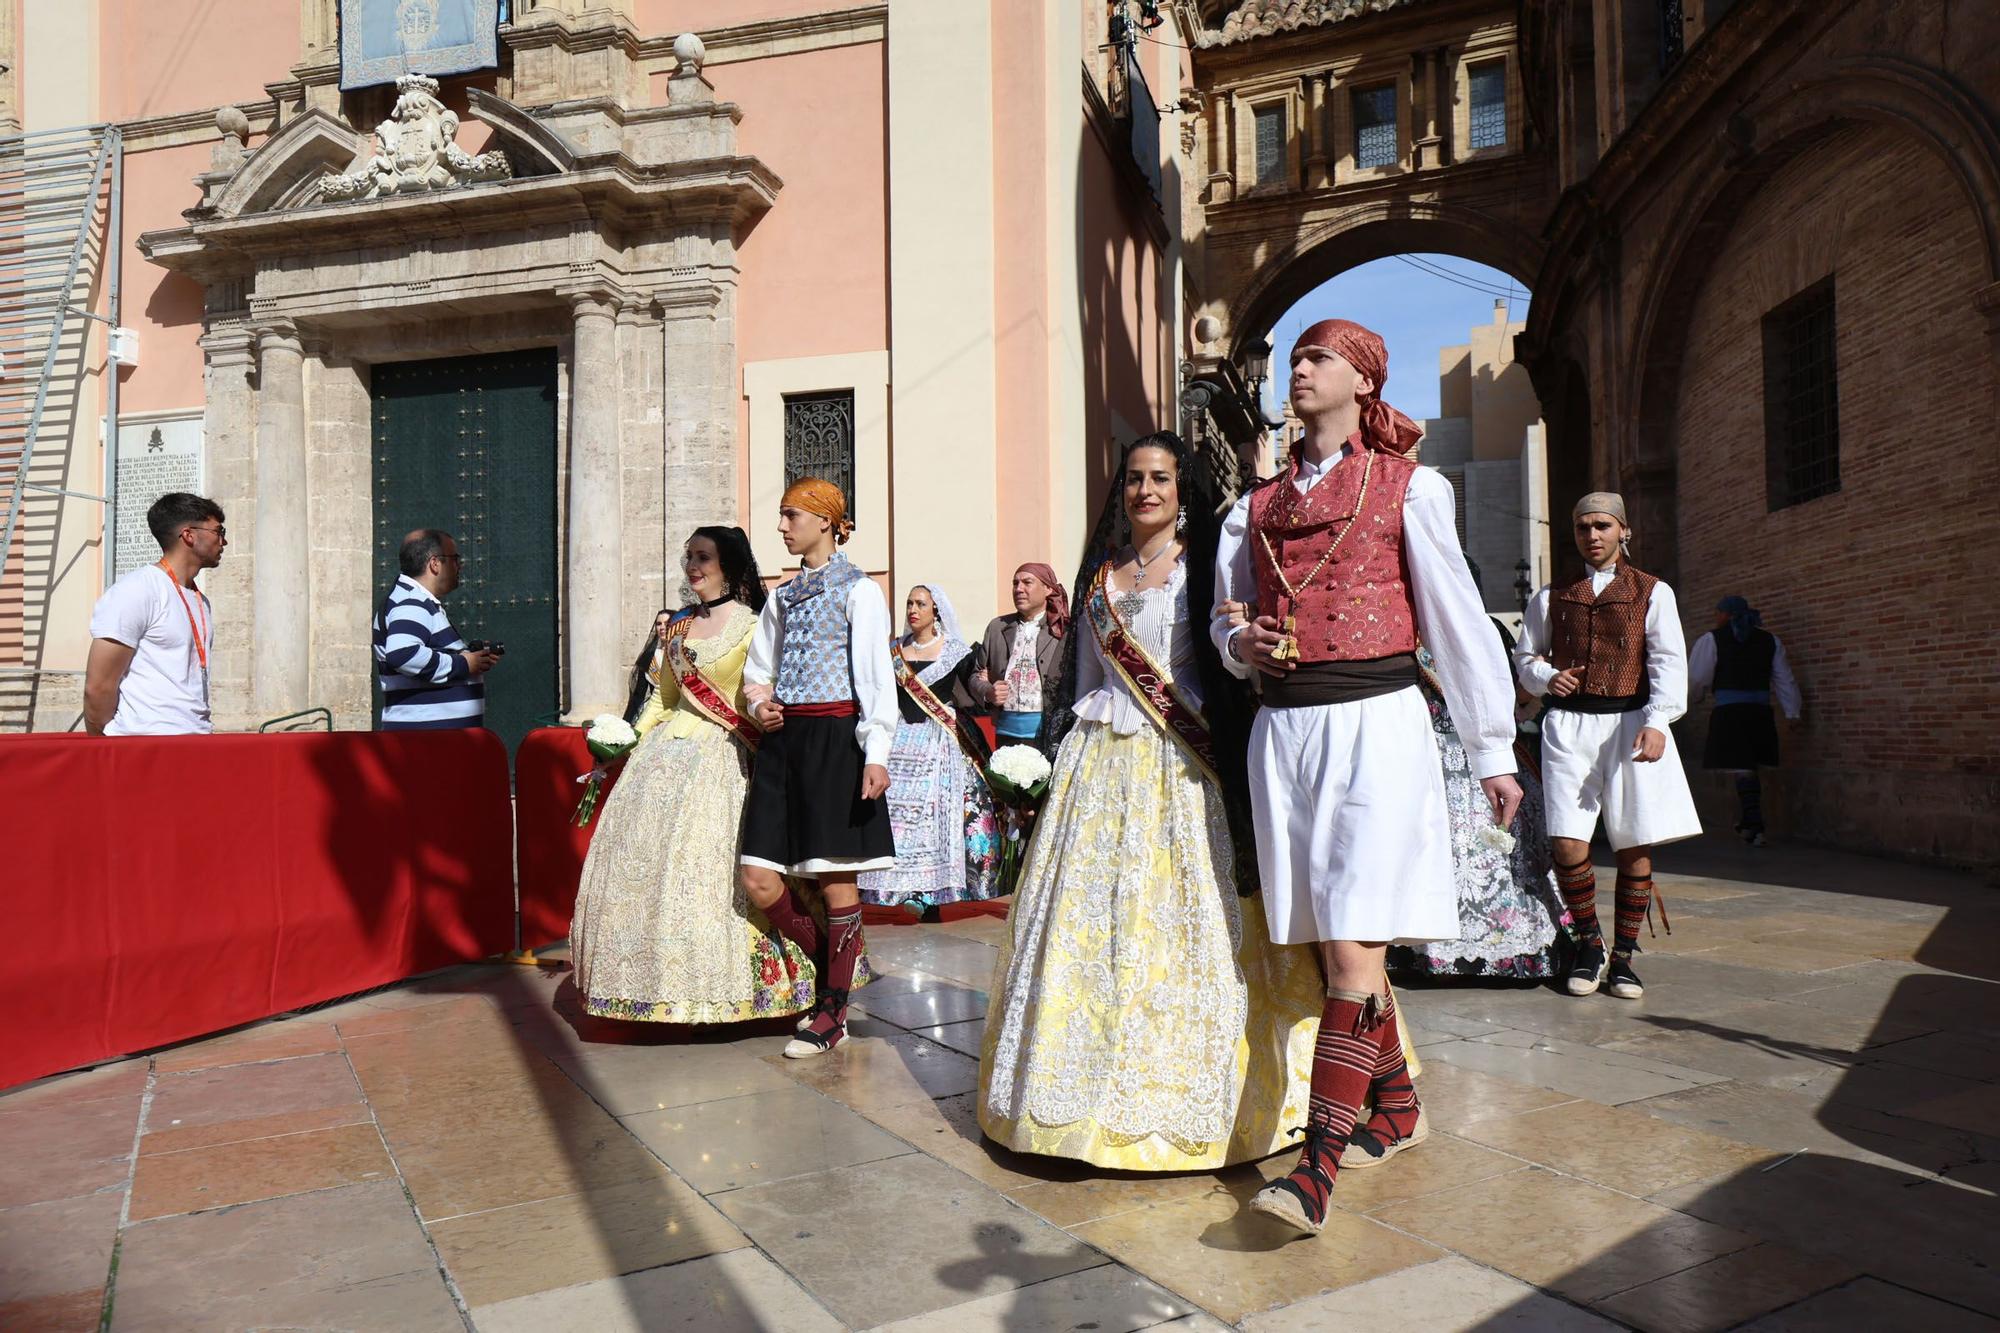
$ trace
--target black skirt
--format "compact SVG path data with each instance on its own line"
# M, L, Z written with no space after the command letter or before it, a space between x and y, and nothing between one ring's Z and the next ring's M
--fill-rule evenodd
M885 868L894 863L895 850L886 800L859 797L865 760L856 735L857 718L788 714L782 728L765 736L757 752L744 814L741 857L745 860L798 874ZM824 862L850 863L829 868Z
M1746 770L1761 767L1775 767L1779 762L1778 740L1771 705L1756 703L1719 704L1712 710L1703 753L1703 768L1715 770Z

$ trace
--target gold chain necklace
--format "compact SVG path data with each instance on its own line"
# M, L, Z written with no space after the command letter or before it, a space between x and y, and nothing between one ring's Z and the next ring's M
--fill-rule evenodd
M1345 540L1364 510L1371 477L1374 451L1365 452L1363 472L1355 511L1299 585L1294 587L1287 577L1264 528L1258 527L1258 538L1289 601L1295 604L1300 594L1313 583ZM1270 651L1273 661L1297 661L1299 654L1296 632L1296 616L1287 614L1282 621L1280 642ZM1286 483L1291 492L1284 519L1289 525L1301 497L1295 487L1297 467L1293 465L1293 477Z

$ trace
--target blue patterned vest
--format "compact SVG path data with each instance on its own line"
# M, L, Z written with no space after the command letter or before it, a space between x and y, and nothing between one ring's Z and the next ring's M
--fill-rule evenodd
M784 627L775 682L777 699L786 704L836 702L855 698L849 650L848 589L866 576L839 552L816 570L804 570L775 592L784 607Z

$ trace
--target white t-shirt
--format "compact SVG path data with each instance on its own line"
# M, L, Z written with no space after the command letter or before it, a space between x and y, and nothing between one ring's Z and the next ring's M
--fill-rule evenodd
M206 597L194 588L177 590L174 578L156 564L128 572L100 597L93 610L90 627L93 639L109 639L133 648L135 653L120 687L117 705L105 735L158 735L205 734L212 731L206 673L196 646L190 618L207 629L203 646L212 654L213 634L212 612Z

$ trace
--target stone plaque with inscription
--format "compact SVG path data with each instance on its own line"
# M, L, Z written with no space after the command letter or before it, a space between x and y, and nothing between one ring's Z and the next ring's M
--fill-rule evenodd
M178 491L201 493L202 414L197 410L186 415L122 421L118 433L114 577L158 560L160 550L146 524L146 511L162 494Z

